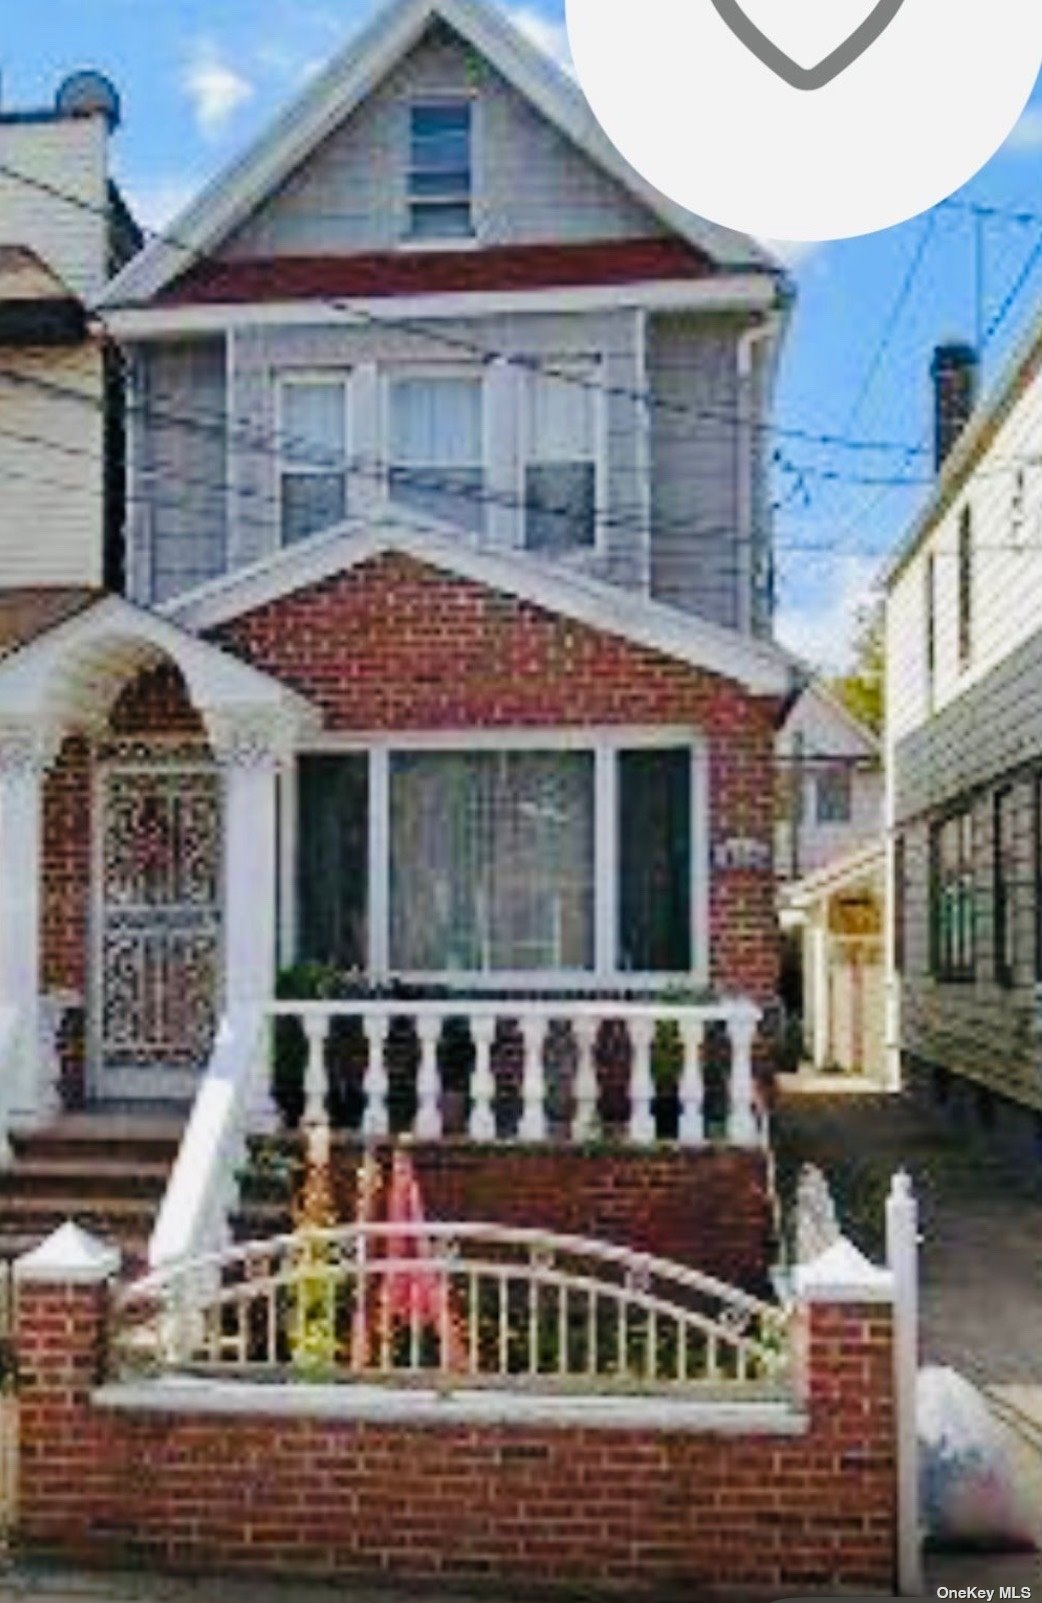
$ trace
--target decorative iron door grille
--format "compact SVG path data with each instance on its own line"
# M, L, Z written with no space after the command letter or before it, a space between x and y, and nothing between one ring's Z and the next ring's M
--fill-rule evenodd
M103 774L101 850L100 1057L107 1090L149 1095L156 1090L154 1075L194 1076L206 1065L215 1028L221 942L220 875L221 792L216 770L199 767L169 766L160 769L110 767Z

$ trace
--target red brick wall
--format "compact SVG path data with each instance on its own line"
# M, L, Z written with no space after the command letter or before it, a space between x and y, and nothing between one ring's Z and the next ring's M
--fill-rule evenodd
M89 1392L102 1360L103 1298L88 1289L23 1288L18 1322L22 1362L20 1544L27 1553L70 1561L138 1563L144 1566L459 1583L481 1576L505 1585L626 1589L691 1596L691 1588L709 1584L786 1589L855 1587L890 1590L893 1574L895 1507L890 1312L875 1306L811 1309L804 1337L810 1425L803 1435L727 1435L543 1426L431 1426L111 1411L92 1405Z
M696 728L708 738L714 842L737 836L773 839L773 700L754 697L729 680L697 670L653 651L398 555L386 555L238 618L216 631L217 641L320 704L330 731L354 731L571 726L673 725ZM716 987L768 1000L776 991L777 951L772 875L731 871L714 874L711 902L711 974Z
M729 1149L607 1149L593 1152L567 1147L484 1147L461 1143L439 1144L414 1143L410 1149L429 1218L535 1227L604 1239L692 1265L725 1281L762 1293L766 1288L768 1266L774 1261L773 1225L764 1153ZM342 1218L354 1215L358 1150L350 1147L337 1156L337 1200ZM390 1172L386 1153L383 1172Z

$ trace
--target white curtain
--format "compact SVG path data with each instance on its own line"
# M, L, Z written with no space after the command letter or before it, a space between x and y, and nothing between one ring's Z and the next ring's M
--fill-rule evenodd
M480 972L590 970L594 956L594 768L590 753L397 753L391 766L391 961L396 970L427 972Z
M391 389L391 456L395 466L477 467L482 463L482 389L480 376L419 376L394 380Z

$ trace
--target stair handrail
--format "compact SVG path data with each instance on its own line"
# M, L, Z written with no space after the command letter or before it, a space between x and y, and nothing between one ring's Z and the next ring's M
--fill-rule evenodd
M230 1216L238 1200L240 1172L246 1157L253 1077L259 1071L260 1043L265 1022L261 1009L243 1006L227 1012L219 1023L210 1060L201 1080L149 1243L148 1259L151 1270L168 1267L208 1252L220 1251L230 1240Z

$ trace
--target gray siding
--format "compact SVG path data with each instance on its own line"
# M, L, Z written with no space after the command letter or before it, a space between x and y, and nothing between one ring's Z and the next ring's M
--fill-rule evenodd
M130 484L128 585L133 599L162 602L226 570L227 512L226 358L223 338L139 348L134 363L130 426Z
M222 252L227 258L380 250L398 247L407 229L406 185L410 102L423 93L457 91L475 94L474 182L475 226L484 244L587 241L662 235L663 226L542 118L506 81L443 27L432 29L391 75L250 220L229 239Z
M1042 761L1042 632L1023 643L1000 664L929 721L897 743L895 750L895 817L898 822L943 804L953 797L989 783L1021 764Z
M1042 1040L1035 1025L1036 901L1035 866L1035 782L1042 769L1042 638L1039 634L929 722L897 744L894 767L896 828L906 843L905 971L902 984L902 1050L922 1063L939 1066L1033 1107L1042 1109ZM971 983L939 982L930 974L930 828L951 804L966 799L972 804L975 930L975 980ZM996 790L1012 785L1016 866L1014 879L1015 939L1013 986L1001 985L996 978L994 927L995 886L994 815Z
M738 432L735 424L738 402L736 327L724 322L680 316L652 318L649 323L648 387L659 403L651 410L651 589L656 597L728 627L739 625L739 585L743 567L737 541L738 499Z

